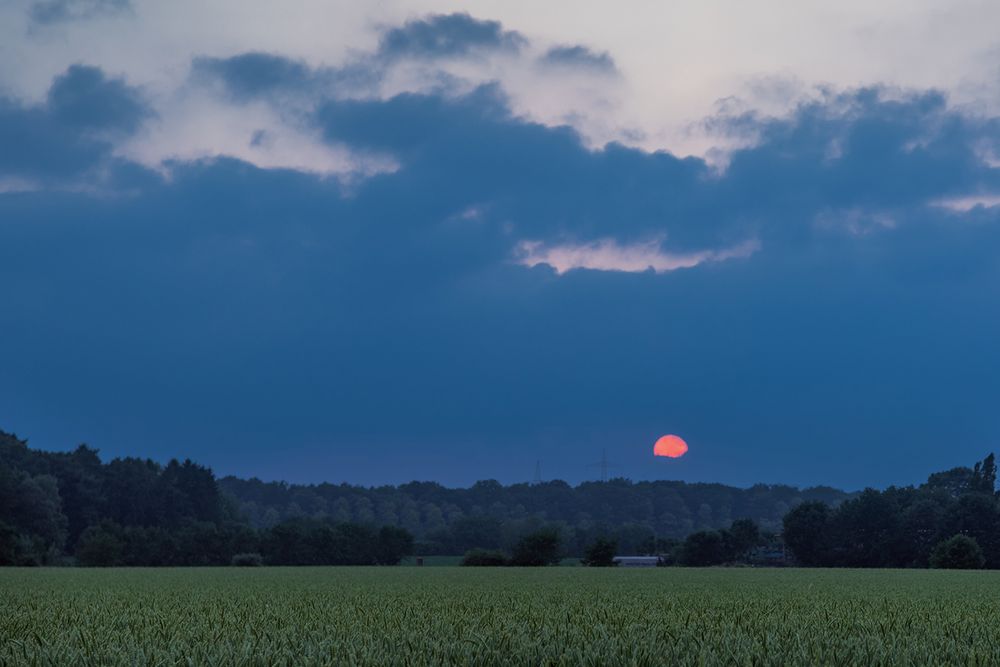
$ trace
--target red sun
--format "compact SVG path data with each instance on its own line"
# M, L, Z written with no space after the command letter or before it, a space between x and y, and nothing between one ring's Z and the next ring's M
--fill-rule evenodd
M653 450L654 456L663 456L671 458L678 458L684 455L688 450L688 445L683 439L675 435L665 435L657 440Z

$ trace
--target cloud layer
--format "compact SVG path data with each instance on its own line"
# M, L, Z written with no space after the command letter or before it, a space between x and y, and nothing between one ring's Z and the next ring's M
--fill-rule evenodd
M432 15L385 28L372 48L334 66L264 51L197 56L174 90L155 92L85 63L57 74L37 103L11 97L0 100L0 207L0 368L0 423L49 446L84 437L112 454L191 455L229 473L378 483L426 476L460 484L485 475L517 480L540 457L559 476L582 479L581 451L612 450L628 475L663 475L648 459L648 447L663 431L682 433L693 449L671 476L742 483L775 480L861 485L912 481L925 471L979 457L996 434L998 294L1000 119L953 106L942 92L881 87L819 91L780 115L725 107L703 124L735 142L724 164L611 142L597 147L577 129L525 115L506 81L483 80L484 68L512 59L541 78L565 79L568 66L590 82L623 77L597 50L539 44L497 22L461 15ZM375 447L395 468L371 460Z

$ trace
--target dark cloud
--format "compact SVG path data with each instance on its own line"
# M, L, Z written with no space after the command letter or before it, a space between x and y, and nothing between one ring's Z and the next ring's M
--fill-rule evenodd
M129 86L121 79L109 79L99 68L81 65L73 65L53 81L47 96L48 111L56 122L84 131L105 131L131 133L152 114L138 90Z
M471 54L494 51L518 51L528 41L516 31L505 31L499 21L480 20L462 12L444 15L433 15L422 19L409 21L403 26L388 30L382 37L379 44L378 53L381 57L390 59L405 58L429 58L466 56Z
M613 59L607 52L595 52L581 44L571 46L558 46L551 48L539 59L543 65L554 66L579 67L607 73L617 73L617 68Z
M100 69L76 64L54 79L44 105L25 106L8 99L0 99L0 143L5 147L0 153L0 177L23 178L45 182L60 182L116 160L112 160L113 141L136 131L141 123L152 113L142 99L140 92L119 79L108 78ZM119 164L127 172L133 172L134 168Z
M339 67L324 67L312 68L303 62L275 54L260 52L250 52L224 58L200 57L193 59L190 76L192 82L199 85L220 84L225 94L235 102L245 102L255 99L267 99L279 104L294 98L307 102L333 94L343 95L359 91L367 93L385 76L385 64L367 56Z
M463 98L448 98L426 95L403 95L384 101L329 101L316 115L328 139L363 149L376 149L401 156L412 177L426 180L423 186L435 193L455 174L462 174L461 191L492 202L492 211L516 222L522 234L554 238L594 239L609 236L631 241L666 232L675 248L694 249L759 234L783 243L811 233L817 222L831 222L860 210L900 222L932 201L965 193L1000 190L1000 176L984 164L976 148L997 137L996 123L968 118L949 110L936 93L896 99L869 88L801 106L789 119L755 119L759 144L735 153L726 174L718 179L701 159L679 159L666 153L648 154L613 144L596 153L585 152L577 135L569 128L548 128L511 117L497 87L484 87Z
M81 20L130 12L132 8L130 0L42 0L31 4L28 11L29 17L34 24L47 25L69 21Z
M403 94L387 100L322 99L312 117L326 141L396 155L400 169L352 184L227 160L176 164L170 180L149 182L133 197L111 198L44 192L0 195L0 369L0 423L48 446L88 439L107 453L197 457L225 473L376 483L421 477L462 484L479 477L524 478L541 457L553 474L579 480L588 474L580 458L605 446L627 476L654 477L664 474L647 456L653 439L667 430L685 435L693 452L669 473L693 480L821 482L851 486L914 481L932 470L975 459L996 439L1000 365L993 349L1000 330L1000 211L996 208L957 213L931 203L968 192L1000 192L1000 176L977 156L1000 137L996 121L958 115L940 95L862 90L813 101L784 118L719 117L715 124L759 137L755 146L737 151L720 175L701 160L610 145L594 152L569 128L549 128L514 117L496 86L461 96ZM602 239L630 242L663 237L668 250L718 248L756 237L762 245L754 256L663 274L529 269L512 261L523 239L555 243ZM73 137L52 106L0 118L0 132L36 116ZM20 149L4 158L24 169L33 153Z
M374 86L384 79L390 69L402 62L417 61L426 66L428 60L439 58L474 57L493 52L517 52L529 42L519 32L504 30L501 22L476 19L465 13L428 16L385 31L375 52L361 55L341 66L310 68L306 63L270 53L250 52L224 58L198 57L192 63L192 79L199 83L220 82L228 95L238 102L267 97L274 99L295 95L313 98L336 93L338 97L370 95ZM607 53L596 53L582 46L565 46L552 48L540 59L544 65L579 67L610 73L616 72L613 60ZM425 73L428 80L437 78L439 90L453 90L461 87L453 75L431 69Z
M243 100L269 94L292 91L300 91L315 84L317 79L315 73L303 63L273 54L257 52L252 52L226 58L212 58L204 57L195 59L192 65L192 72L195 77L218 79L225 85L227 92L235 98Z

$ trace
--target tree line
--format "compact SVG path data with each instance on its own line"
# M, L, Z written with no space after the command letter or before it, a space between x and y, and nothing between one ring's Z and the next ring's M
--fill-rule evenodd
M76 563L87 565L393 564L410 554L470 554L469 564L546 564L570 555L595 565L606 560L607 553L660 555L666 564L713 565L737 562L771 564L768 553L789 554L791 562L807 566L860 567L1000 567L1000 502L996 490L996 465L992 454L970 468L961 467L931 475L925 484L850 494L826 487L800 490L781 485L737 489L723 485L617 480L571 486L562 481L504 486L490 479L461 490L426 482L369 488L344 484L296 485L215 477L211 470L194 462L173 460L164 465L147 459L119 458L103 463L95 450L83 444L71 452L45 452L29 448L26 442L0 430L0 565L37 565Z
M615 539L623 553L651 552L695 532L727 529L735 519L750 518L764 531L780 532L784 514L803 501L820 501L834 506L852 495L827 486L802 489L784 485L756 485L746 489L717 484L692 484L676 481L632 481L621 479L572 485L560 480L504 485L494 480L480 481L467 488L447 488L434 482L413 482L396 486L363 487L347 484L301 485L224 477L219 480L220 489L234 498L242 515L253 525L263 529L291 518L308 517L399 526L414 534L420 554L456 555L477 548L511 552L524 535L549 527L558 530L565 553L576 556L601 536Z
M929 567L1000 568L1000 501L996 489L997 464L992 453L972 467L959 467L933 474L921 486L891 487L881 491L870 489L834 507L824 503L805 502L792 509L783 520L783 538L799 564L810 566L843 567Z
M764 527L779 525L784 512L802 501L821 500L835 504L850 494L824 487L802 490L791 487L759 485L744 490L717 484L615 480L604 483L586 482L575 487L560 481L505 486L489 479L462 490L427 482L369 488L344 484L294 485L228 478L216 479L211 470L194 462L173 460L164 465L150 460L128 457L102 462L96 450L83 444L70 452L36 451L15 436L0 431L0 564L184 565L223 565L238 555L257 554L263 562L277 564L392 563L407 553L453 555L476 549L502 553L507 563L524 561L514 556L525 537L542 531L557 534L558 556L580 556L598 539L611 539L623 553L667 553L692 531L724 530L734 514L747 516Z
M256 528L241 515L237 501L221 491L211 470L192 462L172 460L167 465L136 458L119 458L103 464L96 450L83 445L68 453L35 451L17 437L0 431L0 565L57 565L73 563L102 566L166 566L246 564L311 565L395 564L413 551L413 536L402 528L320 518L293 517L266 528Z
M726 529L694 532L682 540L664 538L649 542L635 551L626 552L632 555L658 557L658 564L664 566L676 565L701 567L730 564L752 564L769 565L764 549L771 547L779 540L775 534L763 532L752 519L744 518L735 521ZM466 552L461 562L462 566L530 566L557 564L564 553L562 537L557 529L544 528L522 536L508 554L505 550L476 548ZM583 549L580 560L582 565L596 567L616 566L615 558L622 553L619 541L611 532L596 538Z

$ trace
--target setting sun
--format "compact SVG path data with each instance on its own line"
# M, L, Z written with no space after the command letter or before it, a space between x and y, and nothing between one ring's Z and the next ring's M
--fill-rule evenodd
M671 458L678 458L684 455L688 450L688 445L683 439L675 435L665 435L656 441L653 452L655 456L663 456Z

